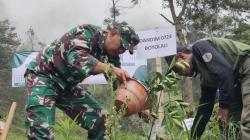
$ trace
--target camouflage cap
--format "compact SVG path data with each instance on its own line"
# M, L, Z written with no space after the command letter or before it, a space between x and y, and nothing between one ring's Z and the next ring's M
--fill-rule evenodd
M115 28L117 28L120 34L121 38L121 43L122 47L126 48L125 49L129 50L130 53L133 54L133 50L135 46L139 43L140 39L139 41L139 36L136 34L134 29L130 26L129 26L127 22L120 22L122 23L117 23L115 26Z

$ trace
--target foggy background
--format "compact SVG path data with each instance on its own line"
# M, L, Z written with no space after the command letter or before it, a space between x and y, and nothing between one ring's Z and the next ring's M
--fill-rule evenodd
M24 40L25 38L25 32L27 32L30 27L32 27L36 35L42 42L49 43L55 39L61 37L62 35L73 27L80 24L87 23L96 25L101 26L104 19L110 17L110 13L109 10L112 5L111 0L0 0L0 20L9 19L12 26L16 27L16 31L21 39ZM136 31L168 27L170 24L165 21L159 14L159 13L163 12L161 5L162 5L162 0L142 0L140 3L132 8L124 8L121 12L121 16L117 17L118 21L126 21L135 28ZM120 0L118 5L127 7L131 5L130 0ZM165 14L168 18L170 16L170 12L167 14L165 9Z

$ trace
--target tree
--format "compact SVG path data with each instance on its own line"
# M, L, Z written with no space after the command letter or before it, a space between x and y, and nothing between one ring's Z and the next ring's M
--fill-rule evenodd
M16 28L10 25L9 21L7 20L3 20L5 21L0 21L0 47L10 47L14 50L19 44L20 46L20 40L17 35L18 34L14 32Z
M232 35L229 35L225 37L228 38L238 41L245 43L250 45L250 39L249 41L250 35L250 25L244 22L240 22L238 28L237 28L234 30Z
M240 22L246 20L247 16L245 16L246 14L250 12L250 1L248 0L241 1L229 0L220 0L222 1L214 0L194 0L189 3L185 14L183 20L183 27L188 34L189 32L189 35L193 32L198 32L203 34L206 36L218 36L223 37L227 35L233 33L234 29L238 27ZM193 41L192 39L190 40L189 36L186 37L188 41ZM198 35L196 39L200 39Z
M11 26L8 20L3 20L5 21L0 21L0 51L0 64L10 64L11 60L11 57L13 52L20 44L20 40L15 32L15 27ZM9 68L9 65L8 66Z
M121 15L122 14L122 10L126 9L131 8L137 4L138 4L139 1L137 0L131 0L129 3L125 2L127 3L122 3L121 5L121 0L111 0L112 4L112 6L110 8L110 17L109 17L104 20L104 24L108 24L107 25L111 24L115 24L117 21L117 17ZM123 5L128 5L126 6L121 6Z
M181 10L177 15L175 4L174 6L174 1L172 0L163 0L163 7L164 9L169 8L171 12L172 18L172 20L168 18L161 13L160 15L168 22L175 26L177 35L178 38L181 46L187 46L187 44L185 40L185 37L183 31L182 25L183 15L184 15L187 8L187 6L190 0L177 0L176 2L177 8L181 8Z
M170 11L173 19L167 18L164 14L160 14L166 21L170 23L176 27L177 36L179 40L181 46L187 46L187 39L191 39L186 37L185 33L191 37L192 37L192 41L196 39L200 39L200 37L209 36L224 36L230 33L234 29L238 22L242 20L245 17L241 15L244 13L249 12L250 8L250 0L239 1L231 0L220 0L222 1L214 0L163 0L163 8L171 10ZM191 91L192 93L191 86L192 86L191 81L187 80L184 86L184 100L191 102L192 100ZM180 13L175 12L180 9ZM196 32L197 33L202 36L197 36Z
M163 7L164 9L169 8L171 12L172 18L172 19L167 18L164 14L161 13L160 15L168 22L175 26L176 30L177 36L179 40L178 40L181 46L187 47L187 44L183 29L183 17L191 0L176 0L176 7L173 0L163 0ZM188 102L191 104L193 100L192 93L192 79L189 77L184 77L183 80L183 88L182 86L183 91L182 94L184 101ZM176 12L176 8L177 8L181 9L179 13ZM191 107L190 105L190 108L192 111Z
M35 33L34 29L32 27L28 27L30 28L25 32L26 34L26 40L21 44L23 45L19 45L21 46L16 49L19 51L39 51L43 48L46 47L46 44L40 41L39 40Z

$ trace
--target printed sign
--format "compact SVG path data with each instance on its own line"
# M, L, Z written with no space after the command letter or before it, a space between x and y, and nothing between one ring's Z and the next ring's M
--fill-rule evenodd
M24 74L28 64L37 56L38 52L35 52L26 51L22 52L15 52L13 57L12 68L12 87L20 87L24 86L25 83L24 78Z
M137 57L140 59L144 59L160 57L173 55L176 54L176 35L175 28L174 26L169 28L164 29L160 29L144 31L138 32L139 38L140 38L140 42L137 46Z

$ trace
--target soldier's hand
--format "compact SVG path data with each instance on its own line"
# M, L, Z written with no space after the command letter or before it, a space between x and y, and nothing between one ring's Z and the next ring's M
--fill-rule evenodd
M114 71L115 71L116 76L121 80L122 80L122 81L125 85L126 87L127 79L130 79L130 77L126 71L120 68L115 67Z
M228 120L229 112L228 108L222 108L220 107L218 111L217 118L217 119L219 123L222 127L226 127L227 123L228 125Z

